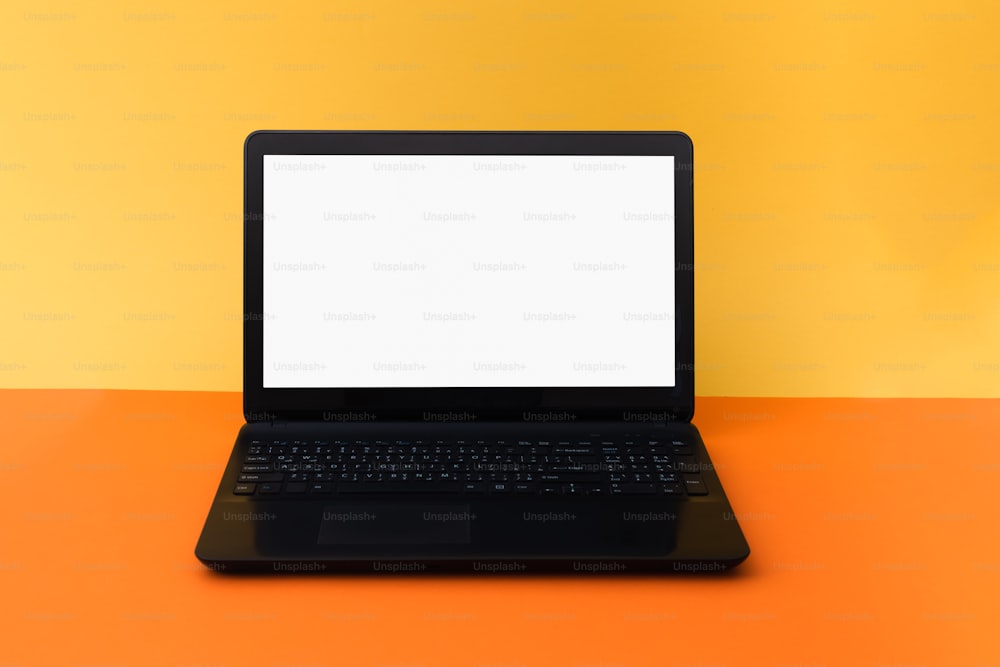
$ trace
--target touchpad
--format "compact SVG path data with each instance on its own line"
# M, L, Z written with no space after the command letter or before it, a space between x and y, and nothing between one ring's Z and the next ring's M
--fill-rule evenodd
M356 545L413 544L470 544L470 525L472 517L469 505L458 504L439 504L431 505L415 502L406 504L394 503L352 503L340 505L328 505L324 507L317 542L321 544Z

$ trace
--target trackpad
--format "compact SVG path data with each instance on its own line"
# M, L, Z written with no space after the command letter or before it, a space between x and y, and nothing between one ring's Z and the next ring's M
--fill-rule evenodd
M414 544L470 544L470 525L473 518L469 505L455 504L441 504L431 505L415 502L406 504L394 503L352 503L340 505L329 505L324 507L317 542L321 544L354 545Z

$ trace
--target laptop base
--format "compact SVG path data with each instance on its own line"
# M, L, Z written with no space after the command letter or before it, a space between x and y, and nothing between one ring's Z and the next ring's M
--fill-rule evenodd
M692 444L708 494L675 498L658 495L551 495L504 493L323 494L274 499L233 495L247 446L270 433L310 433L310 426L293 427L258 424L245 427L239 437L195 553L206 566L221 573L259 572L282 573L426 573L455 572L501 574L560 572L624 574L642 572L725 573L748 557L749 549L695 426L683 423L653 431L663 436L683 434ZM484 433L510 430L513 426L480 424L473 427L389 427L380 434L392 439L400 432L425 433L428 437L475 438ZM543 438L548 431L567 433L566 425L531 429L534 436ZM357 427L344 426L332 433L349 438ZM371 437L371 424L362 429Z

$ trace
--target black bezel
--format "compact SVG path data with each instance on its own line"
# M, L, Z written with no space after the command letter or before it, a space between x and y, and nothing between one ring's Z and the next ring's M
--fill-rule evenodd
M694 412L693 146L689 136L679 132L543 132L495 131L449 132L421 131L255 131L246 138L244 151L244 412L248 421L287 419L323 420L422 419L426 420L483 419L554 421L606 420L653 421L690 420ZM512 155L672 155L675 159L675 249L676 387L419 388L264 389L263 381L263 156L267 154L298 155L337 154L447 155L452 154Z

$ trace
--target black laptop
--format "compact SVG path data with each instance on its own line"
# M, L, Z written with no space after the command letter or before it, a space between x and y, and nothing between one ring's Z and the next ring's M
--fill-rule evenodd
M693 147L686 134L670 132L391 132L263 131L250 134L245 145L244 424L239 434L196 548L196 556L219 572L524 573L551 571L598 573L724 571L742 562L750 551L698 432L691 422L694 411Z

